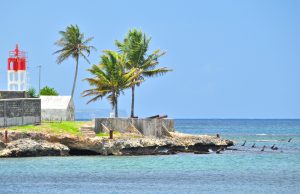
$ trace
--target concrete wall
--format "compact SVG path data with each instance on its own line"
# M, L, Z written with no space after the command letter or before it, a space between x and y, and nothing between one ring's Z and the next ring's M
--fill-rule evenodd
M43 109L41 110L42 120L51 121L58 121L62 120L63 121L73 121L74 119L74 111L70 111L67 109Z
M102 126L101 123L108 127L109 128L115 130L115 131L124 132L131 124L140 131L143 135L148 136L154 136L159 137L163 136L164 132L163 126L167 128L168 131L174 131L174 120L170 119L142 119L122 118L96 118L95 121L95 131L96 133L100 133L105 131Z
M0 91L0 99L7 99L22 98L27 98L27 93L24 91Z
M39 123L41 122L41 100L36 98L16 98L14 99L1 99L0 102L0 127L14 126L19 125L25 125Z
M66 121L74 121L75 119L75 107L73 101L70 96L40 96L41 100L41 112L42 120L55 121L59 121L61 120Z

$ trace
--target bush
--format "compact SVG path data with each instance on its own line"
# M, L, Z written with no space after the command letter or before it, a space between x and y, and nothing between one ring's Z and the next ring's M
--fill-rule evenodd
M40 95L49 96L58 96L59 95L57 91L53 88L51 88L47 86L45 86L45 87L41 89L40 94Z
M36 98L39 96L36 94L36 90L34 88L30 88L26 91L28 96L28 97L32 98Z

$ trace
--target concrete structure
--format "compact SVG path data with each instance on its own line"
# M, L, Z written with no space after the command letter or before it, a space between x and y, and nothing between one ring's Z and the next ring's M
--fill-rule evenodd
M73 101L71 100L71 96L40 96L41 102L41 112L42 120L75 120L75 109Z
M28 97L26 92L24 91L0 91L0 99L7 99L22 98L26 98Z
M18 45L17 43L15 50L9 52L8 64L7 69L8 67L8 91L25 91L27 90L27 86L26 84L27 80L26 75L26 53L18 49Z
M123 118L96 118L95 121L95 131L96 133L100 133L105 132L105 127L115 131L124 132L128 129L133 126L141 133L146 136L150 136L161 137L165 135L166 131L174 131L174 120L170 119L145 119Z
M0 127L15 126L20 125L24 125L40 123L41 121L41 103L40 99L28 98L15 98L13 99L0 99Z

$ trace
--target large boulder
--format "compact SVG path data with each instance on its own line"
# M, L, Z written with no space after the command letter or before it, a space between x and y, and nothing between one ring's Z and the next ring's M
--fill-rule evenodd
M13 141L8 143L4 149L0 150L0 157L18 157L37 156L63 156L68 155L69 151L68 147L59 143L51 143L43 140L37 141L27 138L23 139L21 139Z

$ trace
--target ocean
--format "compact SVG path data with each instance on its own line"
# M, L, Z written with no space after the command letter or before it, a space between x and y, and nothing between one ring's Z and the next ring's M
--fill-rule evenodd
M300 120L242 119L237 120L221 119L175 119L177 131L194 134L219 134L223 137L235 140L238 145L231 147L238 150L229 150L220 155L214 153L201 155L195 154L185 154L154 156L116 156L48 157L26 158L10 158L0 159L0 193L132 193L295 193L300 193ZM269 149L274 143L278 150ZM260 151L265 144L265 151ZM240 145L246 141L245 146ZM251 148L254 143L256 148Z

